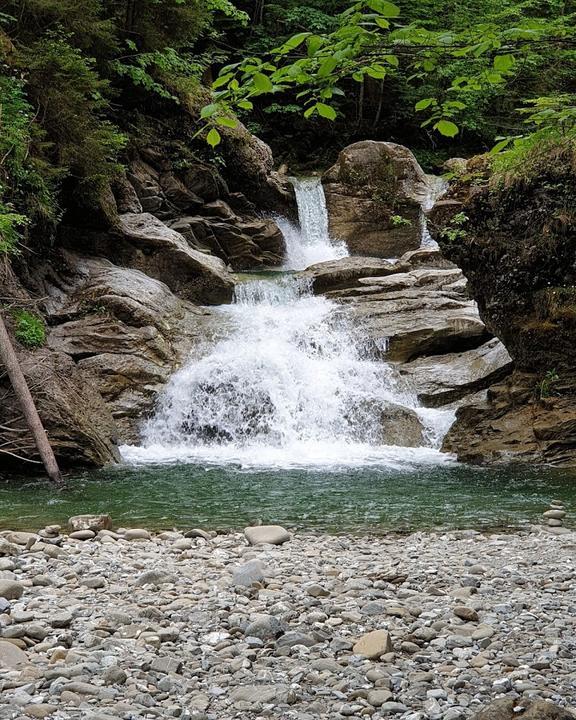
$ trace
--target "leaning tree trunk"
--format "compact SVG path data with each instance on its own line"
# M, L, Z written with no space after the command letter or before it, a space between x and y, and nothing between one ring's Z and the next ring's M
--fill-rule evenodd
M14 392L21 407L23 414L49 478L60 485L63 481L57 462L38 413L33 399L9 337L2 317L0 314L0 361L5 367Z

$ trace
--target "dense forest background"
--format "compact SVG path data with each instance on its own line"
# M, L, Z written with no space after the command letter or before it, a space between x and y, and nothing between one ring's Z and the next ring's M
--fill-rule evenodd
M190 153L221 165L226 162L220 148L207 145L203 108L211 101L211 86L225 65L262 57L284 44L283 61L289 72L306 46L345 44L348 30L370 24L395 31L387 44L340 53L338 87L332 82L329 103L307 118L299 86L306 86L312 75L296 76L292 85L274 87L265 77L254 91L254 68L243 73L252 95L229 108L245 125L271 145L279 162L287 162L292 169L324 166L345 145L357 139L371 138L399 142L412 148L426 169L436 171L447 157L488 151L500 137L517 138L529 133L554 133L556 141L572 140L576 116L574 105L576 46L574 35L574 3L566 0L415 0L394 5L384 0L366 0L355 5L371 14L350 16L350 0L263 0L230 2L226 0L5 0L0 16L0 252L14 252L31 231L47 243L63 214L78 205L92 205L119 171L130 149L162 138L175 161L185 163ZM448 105L458 129L442 135L415 110ZM290 37L306 34L306 44L290 43ZM216 119L225 128L234 124L226 116Z

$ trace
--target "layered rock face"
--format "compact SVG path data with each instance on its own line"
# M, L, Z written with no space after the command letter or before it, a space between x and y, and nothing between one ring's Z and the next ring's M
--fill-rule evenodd
M77 367L68 354L47 347L29 351L15 343L20 365L35 400L40 415L49 432L50 440L62 466L98 466L120 460L117 448L117 430L111 414L93 382ZM2 468L37 467L28 463L37 459L36 452L16 399L6 375L2 373L0 377L0 443ZM30 303L30 298L13 274L7 264L0 264L0 284L5 298L10 298L19 303ZM10 312L5 315L10 330Z
M350 314L359 338L373 357L393 363L407 388L415 391L421 403L429 407L453 407L464 398L476 397L494 381L505 377L511 371L511 359L502 344L491 336L479 316L476 303L468 297L466 281L460 270L437 250L423 248L403 254L396 264L377 258L349 257L313 266L301 274L311 282L314 290L342 304ZM392 424L403 438L414 437L414 445L422 445L422 437L407 429L406 418L392 417Z
M120 216L147 213L153 215L180 235L191 250L218 257L236 271L281 266L285 257L285 243L281 232L272 220L259 218L255 207L244 194L230 191L224 180L213 168L198 162L182 171L176 171L168 160L153 150L145 150L129 164L126 178L114 187L115 203ZM293 198L280 196L276 207L283 207ZM130 228L119 228L122 235L130 234ZM141 227L151 222L144 218L138 223ZM137 222L133 217L129 222L131 227ZM110 242L114 242L113 233Z
M451 213L443 212L438 225L447 229L439 232L439 240L445 254L464 270L486 326L503 341L515 363L516 371L507 381L491 386L486 400L463 407L458 413L457 421L446 439L445 447L466 460L484 462L508 461L512 459L570 465L576 464L576 373L574 369L574 352L576 348L576 275L574 256L576 181L568 158L556 159L540 176L506 187L492 188L487 183L471 188L455 188ZM449 217L460 210L468 219L464 225L456 227Z
M119 267L104 258L88 258L62 252L60 275L47 274L43 281L47 318L54 325L48 337L48 346L73 358L79 368L96 386L116 422L116 433L121 442L137 442L139 420L153 408L156 395L193 348L208 340L216 329L208 309L198 307L172 293L167 285L134 269Z
M349 146L341 152L335 165L322 177L329 216L330 236L346 241L351 255L385 258L397 257L420 246L422 231L421 225L422 213L434 191L433 187L409 149L403 146L388 142L362 141Z

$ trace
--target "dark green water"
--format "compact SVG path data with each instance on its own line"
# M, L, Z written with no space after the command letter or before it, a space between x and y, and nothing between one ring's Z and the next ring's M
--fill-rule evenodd
M403 471L375 467L350 469L313 470L243 471L239 469L180 464L155 466L120 467L78 475L70 479L68 489L59 492L44 482L0 479L0 526L36 529L47 523L61 523L71 515L88 512L109 512L117 525L160 528L200 526L209 529L241 528L255 519L304 529L334 532L378 532L441 528L473 528L518 527L537 520L552 498L562 499L569 509L576 507L576 472L549 468L511 467L487 470L460 465L424 466Z

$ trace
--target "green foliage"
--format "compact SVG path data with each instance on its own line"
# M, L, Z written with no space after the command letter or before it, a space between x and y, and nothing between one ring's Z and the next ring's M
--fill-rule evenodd
M399 215L391 215L390 222L393 227L411 226L413 222L409 219Z
M133 131L131 108L143 104L152 114L164 111L162 103L173 108L180 103L192 109L202 77L224 54L214 46L228 26L245 27L249 16L228 0L5 0L0 18L0 96L0 251L15 252L19 242L33 235L48 241L60 217L60 207L78 202L93 204L119 172L129 133ZM217 119L224 127L232 122L231 117Z
M509 183L522 179L526 180L544 170L543 164L554 162L553 158L562 154L571 155L576 149L576 95L563 93L527 100L518 113L524 118L523 123L527 128L522 135L500 138L492 150L492 168L494 172L493 184L502 182Z
M53 162L65 172L77 178L91 189L98 189L115 176L119 170L118 155L124 146L127 138L105 117L110 108L110 83L100 78L91 59L85 57L80 49L72 46L70 37L60 32L50 33L42 40L32 44L22 55L30 76L28 93L42 111L43 126L54 147Z
M16 253L24 232L29 224L33 222L44 226L57 221L58 213L54 192L55 174L46 169L41 160L31 155L30 150L34 140L39 140L42 136L34 125L34 112L25 95L24 83L18 79L6 75L0 78L0 254Z
M442 229L440 233L440 238L445 241L453 243L464 239L468 234L465 228L465 226L469 219L467 215L463 212L459 212L453 216L448 226Z
M554 388L560 378L556 369L550 369L545 374L543 378L536 384L536 391L537 397L541 400L548 398L555 394Z
M37 315L25 310L16 310L12 313L14 321L14 330L15 338L24 346L29 349L34 349L44 345L46 338L46 330L42 319Z
M304 118L315 121L307 132L327 136L321 119L337 121L340 130L333 135L342 144L355 136L393 138L413 146L415 142L435 143L434 134L448 142L470 143L484 150L493 145L493 139L519 122L513 111L526 100L543 94L545 88L561 89L574 87L570 69L575 64L575 16L561 0L465 0L456 3L451 0L400 0L396 3L378 0L314 0L304 8L295 0L277 0L259 16L254 14L252 36L245 42L250 52L237 55L237 61L224 67L215 85L215 100L231 112L239 107L238 103L248 101L271 117L269 140L274 140L274 130L290 139L294 123L289 124L282 106L301 107ZM309 13L319 13L329 20L317 27L312 24ZM420 132L414 120L414 109L423 115ZM302 133L297 130L293 137L302 140ZM298 15L306 21L291 22ZM366 107L376 116L367 117ZM380 100L375 103L375 93L380 92Z
M24 215L13 212L12 208L6 205L0 204L0 256L5 255L17 254L18 250L18 243L22 236L22 229L28 224L28 219Z

